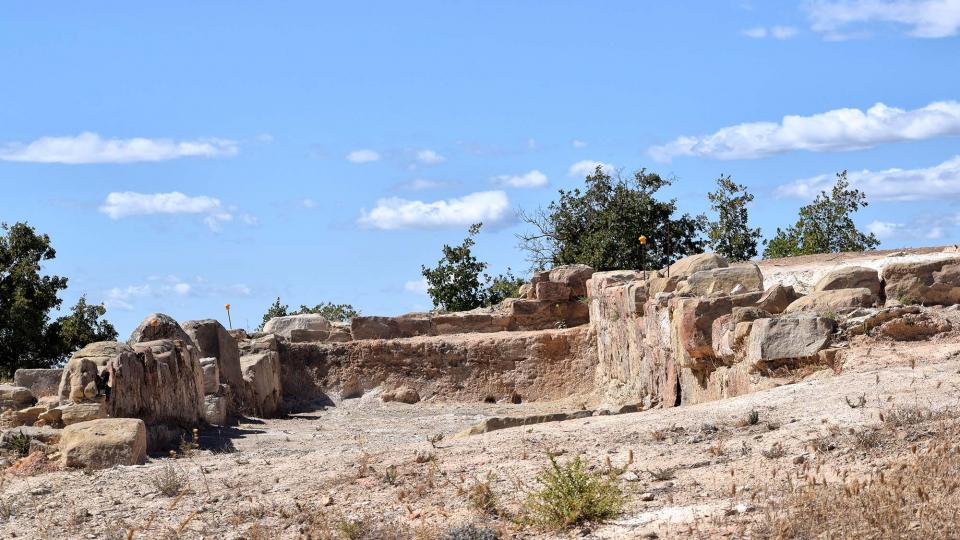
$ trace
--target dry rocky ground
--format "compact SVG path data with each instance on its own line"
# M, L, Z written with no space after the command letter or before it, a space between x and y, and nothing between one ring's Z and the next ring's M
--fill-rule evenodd
M75 470L43 472L43 464L20 465L6 472L0 497L0 537L14 538L435 538L453 526L472 523L498 530L503 538L769 537L801 535L788 528L790 504L799 504L796 494L814 478L833 484L895 468L898 461L914 459L953 426L952 414L960 402L960 337L950 334L928 342L879 342L865 338L849 350L840 374L815 373L800 382L734 398L697 405L526 426L466 437L454 434L486 417L578 409L577 401L519 404L382 403L375 392L319 410L268 420L248 419L235 428L214 429L200 434L200 449L185 445L178 457L154 456L147 464L92 471ZM593 470L622 469L616 481L627 497L623 513L610 522L551 532L524 524L524 495L537 485L535 477L548 463L547 453L557 454L561 462L580 454ZM914 527L921 538L923 525L920 519Z

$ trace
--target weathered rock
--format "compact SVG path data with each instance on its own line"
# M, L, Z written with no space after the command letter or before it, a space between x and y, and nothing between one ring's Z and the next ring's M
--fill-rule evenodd
M353 340L372 339L391 339L401 337L410 337L420 335L431 335L433 331L433 325L430 317L392 317L370 316L362 316L351 319L351 332Z
M829 344L836 323L831 319L822 317L792 317L783 316L776 318L753 320L747 352L747 361L753 368L768 368L780 365L815 359L818 352Z
M530 299L534 298L535 292L533 286L528 283L523 283L525 284L521 285L518 291L518 298L526 298Z
M648 284L649 294L652 297L658 295L656 294L674 292L685 278L682 276L671 275L670 277L652 276L652 275L646 280Z
M679 319L677 326L677 333L680 344L692 359L705 359L714 357L714 353L712 341L714 321L720 317L730 313L732 306L728 297L709 298L705 297L690 298L680 299L676 309Z
M394 401L409 404L414 404L420 401L420 395L415 389L409 386L401 386L401 387L383 393L381 397L384 402L389 402Z
M99 368L104 368L109 361L123 352L129 352L133 350L128 344L114 341L103 341L88 344L72 355L71 359L87 359Z
M241 356L240 360L244 379L250 387L252 402L249 404L253 413L262 417L268 417L276 415L279 411L282 403L280 376L281 368L278 353L271 351Z
M587 292L586 281L591 278L594 271L590 266L579 264L556 267L550 270L548 278L550 282L560 283L569 288L571 298L586 296Z
M60 411L60 423L67 426L75 424L105 418L108 416L108 410L104 403L96 401L91 402L71 403L62 405L58 408Z
M904 304L949 305L960 303L960 257L934 261L921 261L889 264L882 269L885 294L888 301L896 301Z
M218 392L220 385L220 379L218 366L216 358L201 358L200 363L203 380L203 391L205 395L210 394L214 394Z
M187 321L183 325L184 331L190 336L198 350L200 358L211 357L216 359L218 377L220 381L230 386L235 392L242 391L243 383L239 360L240 354L237 339L217 321L212 319Z
M331 328L330 333L326 341L329 342L346 342L352 340L352 336L349 322L345 323L341 322L333 322Z
M203 377L196 351L181 341L163 340L137 343L134 347L134 354L122 353L108 364L112 390L108 403L110 416L140 418L144 420L151 432L151 445L154 445L154 426L163 426L182 429L191 429L201 424L204 418L203 403Z
M823 313L831 311L840 312L862 307L874 306L878 299L867 288L858 288L856 289L842 289L813 292L796 300L785 309L783 313L791 313L803 311L810 311Z
M263 332L275 334L281 336L287 340L291 340L293 331L308 331L310 336L318 337L322 335L322 339L314 339L314 341L324 341L329 334L331 327L330 323L326 318L319 314L300 314L294 315L272 318L263 326Z
M176 321L168 315L160 313L155 313L146 317L131 334L127 344L132 346L137 343L148 342L165 339L176 340L181 340L190 347L195 349L196 345L192 339ZM111 342L100 342L103 343L113 343Z
M548 302L564 302L570 299L571 289L562 283L549 281L539 283L535 286L536 291L535 295L537 300Z
M39 415L47 411L46 407L40 406L34 406L16 411L16 420L19 425L32 425L39 419Z
M713 321L712 330L712 346L714 355L728 363L734 361L738 354L743 352L745 338L749 333L752 321L764 318L769 318L771 314L763 310L753 307L733 307L731 313L720 317Z
M909 341L925 339L951 330L951 324L945 318L929 313L919 313L915 314L906 314L900 317L887 321L879 326L879 333L898 341Z
M57 395L59 384L62 376L63 368L54 368L52 369L17 369L14 375L14 386L27 387L36 398L47 396Z
M40 422L44 425L57 427L62 426L62 409L57 408L53 408L45 411L38 416L38 422Z
M781 313L792 303L801 296L795 291L794 287L775 284L765 291L758 302L757 307L766 311L772 314L777 314Z
M211 394L204 396L204 413L207 424L223 426L227 424L229 419L227 413L227 405L228 397Z
M763 277L758 267L751 262L740 265L695 272L687 278L686 284L678 290L682 294L702 295L721 294L732 294L737 287L741 287L744 292L763 291Z
M881 288L880 278L877 271L871 268L858 266L846 266L830 271L819 280L814 287L813 292L832 290L864 288L869 289L872 294L879 296Z
M728 267L729 264L726 258L715 253L702 253L683 258L672 264L669 268L669 276L684 279L698 272Z
M19 409L36 403L36 399L29 389L24 387L4 384L0 384L0 407L14 409Z
M58 392L61 401L79 401L95 399L99 395L105 392L108 387L108 381L109 377L106 373L106 362L102 365L97 365L93 359L75 355L68 362L62 374ZM130 354L133 350L123 345L127 349L126 353Z
M70 425L63 429L59 443L62 465L68 467L97 469L108 468L117 465L133 465L145 463L147 444L145 423L141 420L134 418L112 418L96 420Z

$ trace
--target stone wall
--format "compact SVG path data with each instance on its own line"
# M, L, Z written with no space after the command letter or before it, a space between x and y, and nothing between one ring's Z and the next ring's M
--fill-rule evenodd
M596 345L591 327L585 325L575 328L538 331L461 334L446 336L426 336L385 340L360 340L343 343L280 343L281 382L284 398L293 403L320 402L359 396L377 387L389 392L400 387L411 387L423 399L462 401L529 401L557 399L579 394L586 395L593 390Z

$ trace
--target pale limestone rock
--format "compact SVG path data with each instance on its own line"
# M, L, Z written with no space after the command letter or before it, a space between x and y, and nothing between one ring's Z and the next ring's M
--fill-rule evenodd
M118 465L132 465L141 464L146 461L147 442L145 425L142 420L134 418L112 418L95 420L69 425L63 429L59 442L62 466L67 467L97 469L108 468Z
M816 284L813 289L814 292L830 290L864 288L869 289L873 295L879 295L881 287L880 279L877 271L873 268L857 266L846 266L831 271L824 275Z
M760 319L753 321L747 352L747 361L753 368L771 367L785 363L790 364L815 359L818 352L829 344L831 335L835 327L835 323L832 319L821 317L792 317L783 316L776 318Z
M17 386L4 384L0 384L0 407L14 409L19 409L34 404L36 399L28 388Z
M294 331L299 331L297 341L324 341L329 334L331 329L330 322L320 314L301 314L281 317L276 317L268 321L263 328L264 333L276 334L288 340L292 340ZM305 337L311 337L316 339L302 339Z
M28 388L35 397L39 398L47 396L57 395L59 385L62 375L63 368L54 368L50 369L17 369L14 375L14 385Z
M831 311L838 312L847 311L855 308L868 307L876 305L877 299L867 288L858 288L854 289L842 289L813 292L796 300L785 309L783 313L792 313L804 311L810 311L822 313Z

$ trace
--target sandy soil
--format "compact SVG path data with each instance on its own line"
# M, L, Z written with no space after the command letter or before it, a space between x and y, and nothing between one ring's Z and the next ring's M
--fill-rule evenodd
M862 452L849 442L849 430L878 424L880 414L898 406L950 408L960 404L960 338L916 343L861 343L848 353L842 374L817 372L805 381L738 398L687 407L588 418L504 430L458 439L452 435L484 418L576 409L573 403L494 404L380 403L376 393L285 419L247 421L238 427L202 433L201 448L178 458L157 455L146 465L91 472L61 471L5 478L0 497L0 535L4 538L297 538L337 529L346 522L362 522L377 538L399 530L431 539L452 526L473 522L500 530L504 538L561 538L712 537L732 535L760 519L768 494L814 464L828 479L834 471L869 470L903 449L892 440L871 452ZM624 513L610 523L560 532L547 532L516 524L526 491L536 486L535 475L546 465L548 452L559 454L562 461L580 453L592 468L624 467L618 483L629 497ZM497 515L483 515L470 505L470 491L487 480L496 499ZM152 480L170 467L187 479L182 496L161 495ZM752 426L746 420L755 409L760 420Z

